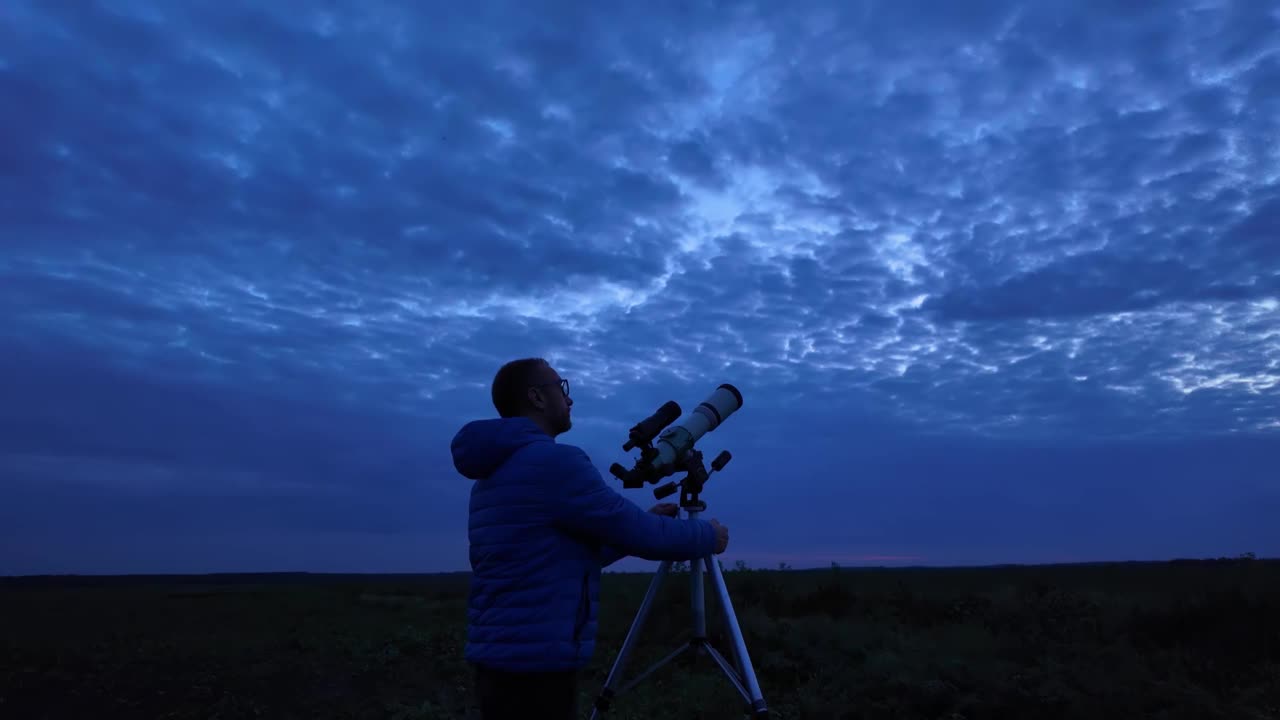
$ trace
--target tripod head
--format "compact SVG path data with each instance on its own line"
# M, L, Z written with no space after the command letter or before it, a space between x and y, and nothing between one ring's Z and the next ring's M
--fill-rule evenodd
M701 452L693 448L685 457L683 470L687 473L684 479L678 482L669 482L655 489L654 496L658 499L668 497L679 489L681 493L679 506L684 510L706 511L706 503L699 496L711 475L721 470L733 458L727 450L723 451L712 461L710 473L704 466Z

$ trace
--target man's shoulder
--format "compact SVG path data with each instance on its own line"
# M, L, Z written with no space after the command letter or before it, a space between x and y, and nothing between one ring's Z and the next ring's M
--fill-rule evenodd
M535 471L540 469L562 471L585 464L590 466L590 459L582 448L570 444L551 442L528 444L513 455L509 464L526 470Z

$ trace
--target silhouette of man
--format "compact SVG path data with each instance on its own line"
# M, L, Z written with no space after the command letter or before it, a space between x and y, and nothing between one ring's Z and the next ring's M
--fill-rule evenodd
M678 519L676 504L660 503L646 512L608 486L583 449L555 440L572 427L569 385L543 358L526 358L508 362L497 371L492 384L492 401L500 417L466 422L450 443L457 472L473 481L469 506L469 536L472 577L467 610L468 635L464 655L473 668L482 718L576 718L578 706L578 673L592 658L595 643L601 569L625 556L686 561L725 551L729 531L715 520Z

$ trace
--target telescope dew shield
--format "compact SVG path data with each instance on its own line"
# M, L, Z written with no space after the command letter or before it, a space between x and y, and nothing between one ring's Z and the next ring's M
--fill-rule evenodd
M735 386L726 383L721 385L704 401L697 406L683 423L672 427L662 433L655 444L656 455L652 463L653 469L662 472L668 467L681 460L703 435L714 430L742 406L743 402L742 395Z

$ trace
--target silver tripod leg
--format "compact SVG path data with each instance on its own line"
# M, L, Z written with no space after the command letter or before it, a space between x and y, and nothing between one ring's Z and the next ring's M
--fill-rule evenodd
M631 653L639 639L644 623L649 613L660 586L672 563L668 561L662 561L652 580L599 696L596 701L590 717L594 720L598 713L606 711L613 697L635 685L659 667L688 648L682 645L678 650L664 658L621 689L615 688L620 681Z
M689 563L690 576L692 634L693 639L697 642L705 642L707 629L706 624L705 597L704 566L700 559Z
M706 566L712 577L730 634L737 667L732 667L709 645L704 646L750 705L753 713L758 717L767 716L768 712L745 642L723 575L716 558L712 556L704 559Z

